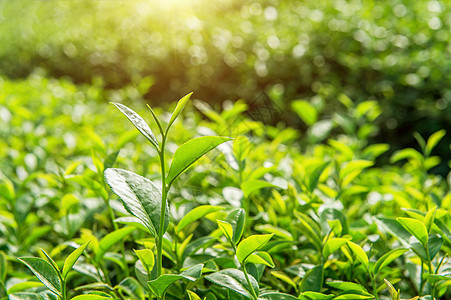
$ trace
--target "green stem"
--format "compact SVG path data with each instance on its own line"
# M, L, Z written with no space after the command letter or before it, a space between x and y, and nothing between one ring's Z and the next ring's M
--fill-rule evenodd
M371 280L373 291L373 295L374 293L375 300L376 300L380 299L378 297L377 289L376 280L375 276L371 276L370 274L371 278Z
M167 191L165 171L165 164L164 155L165 149L166 135L162 135L162 141L161 148L159 153L161 169L162 181L162 197L160 215L160 223L157 242L157 278L162 274L162 245L163 241L164 229L163 231L164 225L167 201Z
M245 263L244 261L242 265L243 272L245 276L247 282L250 288L251 292L252 295L254 300L257 300L258 298L258 297L252 285L248 274L246 270Z

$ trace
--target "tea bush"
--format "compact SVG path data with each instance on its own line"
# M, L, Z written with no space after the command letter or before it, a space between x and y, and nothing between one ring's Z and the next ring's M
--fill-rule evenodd
M94 78L102 78L107 87L120 88L131 83L139 84L145 78L142 88L151 87L153 104L174 100L181 92L186 93L195 90L199 98L218 103L228 99L245 99L249 103L264 91L284 109L286 104L295 99L321 98L326 102L325 113L332 113L341 108L334 103L336 98L341 92L358 101L377 99L386 114L377 120L381 128L374 141L388 142L397 149L417 146L409 139L416 130L426 137L442 128L451 128L451 98L449 73L450 27L451 5L446 1L417 1L397 0L384 2L376 1L285 1L276 0L254 1L216 1L210 4L195 0L188 2L128 1L124 3L105 1L65 1L53 3L42 1L5 1L0 4L0 17L5 21L0 23L0 71L11 78L24 78L37 67L45 69L52 78L68 76L78 83L91 83ZM437 150L444 159L450 159L447 145L439 145ZM300 125L294 115L283 119L290 124ZM435 171L443 175L447 172L445 164Z
M396 299L420 296L424 299L449 299L450 267L448 256L451 244L450 179L431 174L429 170L441 162L432 150L446 135L445 129L428 136L415 135L419 151L409 147L395 152L387 164L376 164L379 157L391 149L388 144L375 144L368 142L383 111L375 100L355 103L345 96L340 97L343 113L331 120L304 101L297 101L293 108L308 128L305 136L290 127L266 125L245 115L247 106L244 102L226 103L221 111L213 110L208 104L185 97L169 110L141 106L142 91L132 86L113 91L104 90L101 85L76 86L69 81L50 79L36 73L25 80L0 80L0 294L3 299L327 299ZM107 99L115 102L115 106L104 104Z

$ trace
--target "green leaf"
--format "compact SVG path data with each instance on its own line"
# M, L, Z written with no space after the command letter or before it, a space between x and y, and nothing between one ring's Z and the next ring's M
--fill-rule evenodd
M451 280L451 274L447 274L441 275L432 274L428 276L427 280L433 285L438 282L444 280Z
M313 124L317 121L318 114L316 110L308 101L302 100L296 100L291 103L293 109L298 116L309 126Z
M276 236L282 238L282 239L292 241L293 239L293 237L291 233L285 230L278 227L274 226L270 224L259 224L261 225L256 225L255 228L258 231L268 233L274 233L275 235Z
M0 282L4 283L6 279L7 269L7 263L6 254L2 251L0 251Z
M201 277L201 272L204 264L197 264L182 272L178 275L174 274L166 274L162 275L156 279L148 282L148 284L154 294L159 297L163 297L164 294L169 286L175 282L180 279L187 279L191 281L195 281Z
M168 131L185 106L186 104L189 100L192 94L193 93L189 93L179 100L172 114L166 130L166 135Z
M155 136L148 125L141 116L139 116L136 112L124 105L119 103L116 103L112 102L112 104L116 106L130 121L149 141L156 149L159 149L159 146Z
M231 139L227 137L213 136L205 136L192 139L183 144L175 151L169 171L167 176L166 181L169 185L183 172L191 165L201 157L205 154L219 145L227 141L230 141Z
M8 298L10 300L60 300L56 298L58 297L52 293L42 292L38 293L20 292L22 293L18 293L10 294Z
M206 205L202 205L202 206L197 207L192 210L185 215L180 221L177 226L176 230L177 232L181 232L185 227L199 219L211 213L219 211L223 209L223 207L217 206Z
M165 232L169 224L169 210L168 206L166 207L165 216L164 228L160 229L160 223L161 201L162 197L160 188L156 186L153 182L137 174L122 169L110 168L105 170L104 175L106 180L113 192L119 196L126 210L141 221L154 237L158 237L159 230L163 230Z
M425 225L428 232L430 232L435 219L436 209L437 211L437 206L435 206L427 212L426 216L425 216L423 221Z
M145 297L144 292L139 282L135 279L131 277L128 277L123 280L117 285L118 288L123 290L126 293L133 299L143 300Z
M432 134L429 138L426 145L425 150L425 156L429 156L431 153L433 149L446 134L446 130L444 129L442 129Z
M227 216L225 220L225 221L232 225L233 231L233 241L236 245L240 240L244 230L245 218L245 213L244 209L240 208L239 208L232 210Z
M189 290L185 291L187 292L189 299L190 300L201 300L201 299L198 295L193 292Z
M312 292L320 292L322 285L324 274L323 265L318 265L308 271L302 280L300 286L300 291L303 292L311 291Z
M309 298L305 300L328 300L334 298L334 295L328 295L316 292L308 291L300 294L300 299L305 299L305 297Z
M235 245L234 241L233 240L233 230L232 225L226 222L221 220L217 220L218 226L226 237L229 242L233 245Z
M142 263L147 272L148 272L149 274L153 267L155 262L155 258L153 252L149 249L144 249L140 250L134 250L135 254L137 255L139 259Z
M424 157L417 151L411 148L407 148L395 152L391 157L390 160L391 163L394 163L401 160L406 159L412 159L420 162L424 160Z
M136 229L133 227L125 227L120 229L119 229L112 232L108 234L99 241L99 246L95 254L94 261L98 262L102 259L104 255L110 248L116 244Z
M258 250L262 247L272 238L274 234L265 234L263 235L254 235L250 236L242 241L240 243L237 248L236 255L240 263L244 263L249 256L253 253Z
M360 262L364 265L365 269L367 269L369 264L369 262L368 257L363 249L357 244L350 241L348 241L347 244Z
M86 248L90 242L91 241L89 241L85 243L72 252L67 258L64 263L62 271L62 278L66 278L69 272L78 259Z
M50 263L43 259L35 257L22 257L17 259L26 264L26 265L44 285L51 291L61 297L62 285L58 273Z
M85 294L83 295L79 295L72 298L70 299L73 300L100 300L111 299L113 298L92 294Z
M294 296L288 294L276 292L267 292L261 294L258 299L278 300L297 300L298 298Z
M398 292L388 280L384 279L385 284L386 284L392 298L392 300L399 300L400 298L399 289Z
M246 136L239 136L235 138L232 148L233 152L233 153L237 161L240 162L244 160L247 156L250 150L251 146L251 144L249 140Z
M328 240L324 246L323 251L323 257L326 259L333 253L339 249L346 244L349 240L349 238L332 238Z
M245 197L247 197L254 192L266 187L270 187L277 188L277 186L268 182L260 180L246 180L248 181L244 181L241 185L241 188L243 192Z
M366 294L370 296L372 296L373 295L369 294L367 290L362 285L355 283L351 282L339 281L330 281L332 282L327 282L327 286L328 285L336 289L344 291L358 291Z
M374 266L373 273L375 275L376 275L386 266L409 250L410 249L400 248L398 249L394 249L385 254L379 258Z
M369 295L351 294L343 294L334 298L334 300L351 300L368 299L374 299L374 297L373 295Z
M425 246L427 245L428 239L428 233L426 227L423 222L420 221L415 219L410 218L398 217L396 220L412 235L416 238Z
M206 279L214 283L231 290L236 292L244 296L249 299L253 299L250 287L247 282L244 274L242 271L235 269L226 269L215 273L205 276ZM258 293L259 287L257 282L254 277L250 276L249 277L253 290Z
M312 193L314 191L318 184L319 179L324 171L328 165L328 162L326 162L315 166L315 168L309 173L308 188L309 192Z
M29 289L43 286L42 282L32 281L27 281L23 282L20 282L8 288L7 292L10 294L16 293Z
M262 264L272 268L276 267L271 257L267 252L261 251L257 251L249 256L246 261L248 263Z

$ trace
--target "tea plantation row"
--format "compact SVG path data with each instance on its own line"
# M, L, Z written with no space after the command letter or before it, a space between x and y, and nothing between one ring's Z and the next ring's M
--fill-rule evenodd
M111 92L95 86L77 86L68 81L49 79L34 72L28 79L17 81L0 79L0 296L5 299L334 299L396 299L420 296L424 299L449 299L451 278L450 249L451 243L450 180L427 172L441 161L432 154L447 132L440 130L430 136L414 135L420 151L408 148L395 152L387 165L375 166L378 157L389 150L388 144L369 144L368 139L377 128L375 122L382 114L376 101L364 101L358 104L343 95L338 98L343 114L324 119L308 102L298 101L292 108L309 129L304 135L289 127L267 125L249 118L245 102L224 103L222 111L213 111L208 104L185 97L177 107L150 110L142 105L140 89L129 87ZM105 104L105 100L114 101L116 106Z

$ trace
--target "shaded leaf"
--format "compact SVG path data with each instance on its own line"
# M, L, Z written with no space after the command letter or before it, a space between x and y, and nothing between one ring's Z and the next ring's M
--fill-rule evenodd
M135 279L131 277L127 277L118 284L117 286L125 292L134 299L142 300L145 297L144 292L139 282Z
M244 229L245 219L245 213L244 209L240 208L239 208L232 210L227 216L225 220L225 221L232 225L233 231L233 240L235 244L239 242L243 233Z
M300 286L300 291L303 292L311 291L312 292L320 292L322 287L323 278L324 274L323 265L318 265L308 271L302 280Z
M148 282L148 284L151 289L153 293L159 297L163 296L169 286L175 282L180 279L187 279L191 281L195 281L201 277L201 272L204 265L202 264L197 264L182 272L178 275L174 274L166 274L162 275L156 279Z
M375 275L377 275L383 268L402 255L409 250L404 248L400 248L398 249L394 249L385 254L379 258L374 266L373 273Z

